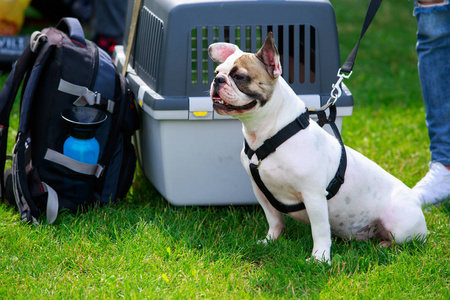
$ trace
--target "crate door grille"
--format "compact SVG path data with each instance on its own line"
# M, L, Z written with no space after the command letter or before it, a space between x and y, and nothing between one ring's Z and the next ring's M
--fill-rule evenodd
M156 86L156 82L158 77L159 65L163 33L164 28L162 20L152 13L148 8L144 6L140 14L139 23L139 28L146 28L145 32L137 35L136 41L135 64L135 68L137 73L144 81L152 83Z
M272 25L258 26L254 25L214 26L199 26L191 30L190 42L191 48L190 81L188 84L193 91L200 91L204 92L211 82L214 76L214 70L218 64L213 62L208 56L208 46L215 42L227 42L235 44L242 50L246 52L256 52L261 47L262 43L268 32L273 32L279 53L283 71L283 76L288 83L296 90L300 88L304 90L306 86L318 86L317 61L316 53L317 47L317 33L315 27L307 25L299 24L297 25Z

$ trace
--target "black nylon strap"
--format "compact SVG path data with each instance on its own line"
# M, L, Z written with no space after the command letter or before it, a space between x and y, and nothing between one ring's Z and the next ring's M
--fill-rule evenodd
M335 196L344 182L345 175L347 163L347 158L346 154L345 147L338 129L335 123L335 121L337 114L337 110L335 104L327 105L318 110L309 110L310 114L314 114L318 115L319 120L319 124L321 127L326 124L329 124L331 128L341 147L341 154L340 161L337 172L334 177L330 182L326 189L328 193L327 200L328 200ZM330 113L328 118L326 117L325 110L329 108L330 109Z
M244 151L249 159L255 154L260 161L267 157L270 154L276 151L276 148L298 132L308 127L309 125L309 113L307 109L306 111L279 131L273 136L265 141L257 150L253 151L248 145L247 140L245 143ZM301 202L297 204L287 205L277 200L264 184L259 174L258 165L250 163L250 171L255 182L261 191L274 208L283 213L287 213L305 209L305 205Z
M257 150L253 151L248 145L245 140L245 152L250 160L255 153L257 156L258 160L262 160L266 158L270 154L276 151L276 148L279 146L292 136L301 130L307 128L309 125L309 114L307 110L303 113L293 121L280 130L277 134L266 140Z
M5 190L4 185L4 173L8 137L9 121L11 110L18 90L26 74L31 71L37 56L37 54L31 51L30 47L27 47L22 55L17 61L6 82L0 94L0 124L1 128L0 135L0 176L1 196L4 197Z
M263 193L272 206L278 210L279 211L286 214L287 213L291 212L298 211L305 209L305 206L303 202L296 204L287 205L277 200L264 184L259 174L258 167L258 166L254 164L250 164L250 170L253 178L255 182Z
M343 65L342 64L341 71L342 71L346 73L350 73L351 72L355 62L359 46L361 40L371 23L381 4L382 0L371 0L365 18L361 32L358 40L352 51Z

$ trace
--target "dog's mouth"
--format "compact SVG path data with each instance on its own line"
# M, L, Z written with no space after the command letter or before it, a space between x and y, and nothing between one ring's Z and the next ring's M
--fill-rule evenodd
M237 111L235 112L240 112L249 110L253 108L257 105L257 100L252 101L247 104L240 106L235 106L228 103L223 100L219 95L215 94L213 96L212 94L213 107L216 111L218 110L222 111L224 110L228 112Z

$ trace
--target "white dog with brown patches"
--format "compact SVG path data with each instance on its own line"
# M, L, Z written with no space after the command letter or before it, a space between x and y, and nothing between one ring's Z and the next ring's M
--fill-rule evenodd
M340 162L341 147L337 139L310 120L309 126L290 137L265 159L259 162L259 174L266 187L279 202L288 205L303 203L306 209L287 214L298 221L310 224L314 243L312 258L330 263L331 234L344 238L366 239L374 237L380 239L384 245L407 242L416 237L425 239L427 231L425 220L419 200L408 187L370 160L347 146L347 167L344 182L336 195L327 201L327 186L334 177ZM288 85L282 77L279 57L271 32L260 49L256 54L242 52L237 46L227 43L216 43L209 46L209 55L214 61L222 63L216 68L216 75L210 91L215 111L220 114L234 116L243 123L243 133L249 147L254 150L299 116L306 110L305 105ZM250 163L258 164L256 154L249 159L243 150L240 160L252 179L253 188L256 196L264 211L269 224L269 230L265 240L276 240L285 228L284 214L274 208L255 182L249 168Z

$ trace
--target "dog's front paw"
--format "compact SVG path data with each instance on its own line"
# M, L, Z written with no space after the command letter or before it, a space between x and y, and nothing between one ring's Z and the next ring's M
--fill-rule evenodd
M266 246L267 245L271 242L273 242L273 240L268 236L265 237L265 238L258 241L257 242L258 245L262 245Z
M331 265L331 260L329 259L318 259L317 257L313 256L310 258L306 259L306 262L309 263L327 263L330 267Z
M307 262L315 262L326 263L331 266L331 261L329 251L325 251L314 251L312 257L308 259L307 258Z
M284 231L285 227L283 223L282 226L277 227L275 231L273 228L270 228L265 238L261 240L260 239L257 243L259 246L259 244L266 245L277 240L281 235Z

